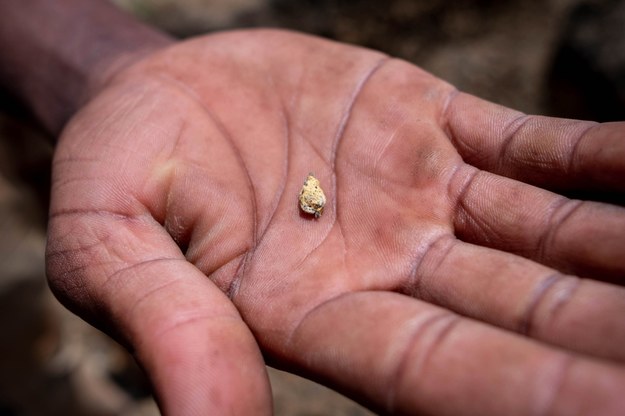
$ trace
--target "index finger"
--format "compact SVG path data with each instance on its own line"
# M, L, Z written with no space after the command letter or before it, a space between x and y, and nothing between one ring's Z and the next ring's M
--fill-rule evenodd
M619 122L602 124L591 122L529 115L486 101L465 93L456 93L450 100L445 112L444 124L447 132L465 161L481 169L543 187L572 190L596 190L625 192L625 123Z

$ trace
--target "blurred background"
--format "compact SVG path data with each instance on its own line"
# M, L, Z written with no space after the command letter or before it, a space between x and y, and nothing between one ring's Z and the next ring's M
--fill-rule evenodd
M604 121L625 119L625 1L541 0L384 0L113 0L130 13L181 38L224 29L265 26L290 28L377 49L410 61L456 85L460 89L525 112ZM51 148L50 141L15 101L0 91L0 416L17 415L159 415L148 386L132 359L113 341L63 309L50 294L45 281L44 264L45 231ZM371 414L356 404L321 386L282 372L270 370L277 416L364 415Z

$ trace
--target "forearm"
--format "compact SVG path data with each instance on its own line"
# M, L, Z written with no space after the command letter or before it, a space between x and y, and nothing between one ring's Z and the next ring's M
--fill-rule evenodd
M65 123L88 97L90 93L102 83L117 69L132 62L144 54L168 44L171 40L167 35L146 26L129 17L105 0L1 0L0 5L0 85L14 94L26 104L44 127L54 134L58 133Z

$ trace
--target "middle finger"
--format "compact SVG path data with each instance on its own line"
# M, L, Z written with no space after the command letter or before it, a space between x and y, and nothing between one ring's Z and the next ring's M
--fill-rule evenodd
M456 312L572 350L625 362L625 326L622 318L625 314L625 289L618 286L561 274L555 270L516 255L459 241L448 235L434 241L414 268L410 282L406 286L406 292L420 299L441 305Z
M566 272L625 284L625 263L621 260L625 254L625 209L602 203L571 200L548 191L507 178L476 169L467 165L461 165L450 181L450 197L458 207L453 216L456 235L463 240L515 253Z

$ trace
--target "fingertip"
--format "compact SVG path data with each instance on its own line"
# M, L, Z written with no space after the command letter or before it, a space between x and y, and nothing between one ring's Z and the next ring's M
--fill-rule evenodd
M272 415L271 390L262 355L251 332L228 297L211 281L192 265L183 261L175 261L151 270L162 275L142 280L153 287L135 291L135 302L123 312L122 323L139 363L145 370L152 383L162 414L189 415Z
M271 393L268 379L262 357L249 332L238 322L234 322L232 318L198 318L177 325L159 334L147 335L145 343L138 346L136 357L147 373L153 384L154 392L163 414L188 415L272 415Z

